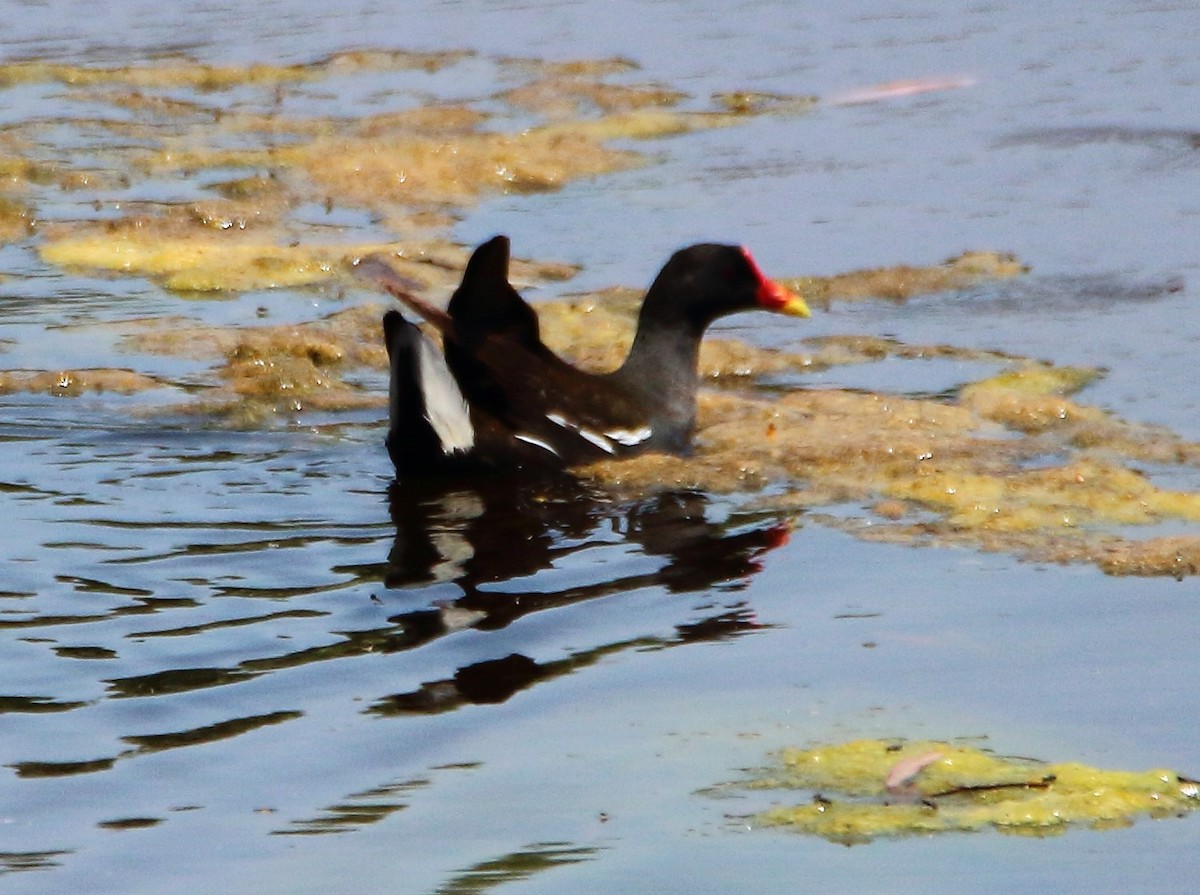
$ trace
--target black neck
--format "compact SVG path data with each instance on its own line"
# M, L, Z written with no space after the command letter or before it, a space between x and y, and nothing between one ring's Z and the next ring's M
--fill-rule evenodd
M626 360L613 376L627 392L642 396L647 403L659 406L668 421L690 428L694 419L699 345L709 321L697 322L682 312L670 313L672 308L648 302L642 308L634 341Z

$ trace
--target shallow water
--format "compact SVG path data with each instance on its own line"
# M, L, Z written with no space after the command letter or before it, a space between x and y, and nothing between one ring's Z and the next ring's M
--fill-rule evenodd
M978 737L997 752L1198 774L1192 581L1112 579L1088 567L1027 566L1005 556L865 543L801 518L785 544L775 517L747 514L736 500L698 494L624 503L581 491L396 492L376 412L355 412L245 432L141 413L147 396L0 396L0 498L8 518L0 554L0 652L4 661L0 868L16 891L475 892L505 884L505 891L943 891L1179 891L1187 887L1195 821L1163 821L1038 841L991 834L884 842L853 849L744 826L756 800L699 793L767 761L772 748L865 736ZM740 336L790 348L809 335L859 333L990 348L1109 370L1084 399L1200 439L1194 360L1200 161L1194 142L1200 14L1185 5L986 4L962 9L878 3L820 10L782 3L505 3L349 4L331 21L324 6L292 0L255 6L123 4L101 19L81 3L25 4L6 32L2 54L109 66L181 49L209 62L305 62L354 46L477 50L479 55L442 71L328 83L288 96L302 114L370 107L383 92L450 98L489 95L499 56L630 57L650 79L697 97L732 89L825 96L903 77L971 76L976 86L778 118L653 142L656 165L575 183L556 193L488 199L454 228L463 243L507 231L519 255L583 264L582 274L551 292L645 282L670 250L701 237L745 241L772 274L833 273L859 266L932 263L969 248L1013 251L1034 270L1028 278L896 304L837 305L801 324L736 320ZM128 364L106 322L184 312L214 323L313 318L343 304L324 292L260 292L225 301L181 299L142 279L85 277L42 264L28 239L0 250L0 361L5 369ZM953 364L894 363L821 375L813 383L935 394L955 385ZM58 85L5 89L5 121L83 114ZM89 217L96 194L81 189L39 208L47 219ZM187 379L202 362L138 357L138 370ZM195 183L162 179L136 197L177 202L195 195ZM96 140L85 128L45 128L47 141Z

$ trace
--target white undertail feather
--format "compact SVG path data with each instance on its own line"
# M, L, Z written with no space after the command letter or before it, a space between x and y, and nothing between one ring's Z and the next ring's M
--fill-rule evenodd
M468 406L449 370L441 353L423 336L418 342L418 358L420 381L426 408L425 417L437 435L444 450L448 453L466 452L474 446L474 431L470 419Z

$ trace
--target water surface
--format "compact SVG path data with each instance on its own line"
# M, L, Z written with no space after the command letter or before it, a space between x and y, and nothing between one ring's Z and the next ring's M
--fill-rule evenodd
M736 499L694 493L623 502L587 491L497 489L426 494L392 488L378 413L362 411L244 431L135 412L147 399L103 393L71 398L19 394L0 398L0 501L8 518L0 554L0 651L4 661L0 868L15 891L356 892L763 891L1179 891L1188 885L1194 821L1166 821L1042 840L987 835L885 842L852 849L744 826L753 801L698 794L768 760L772 748L863 736L976 737L1002 753L1199 773L1193 581L1111 579L1088 567L1032 567L1001 555L864 543L802 518L783 544L777 518L747 513ZM102 17L80 2L23 3L7 26L2 55L111 66L182 50L208 62L308 62L354 46L478 52L441 73L325 84L289 97L299 112L353 114L387 96L485 98L504 55L570 59L622 55L701 105L717 90L826 95L905 77L971 76L976 86L857 106L818 105L813 112L645 144L656 164L569 185L555 194L490 198L454 227L464 244L507 231L520 255L582 264L580 276L547 292L646 282L670 250L700 237L746 242L772 274L833 273L859 266L935 262L969 248L1013 251L1034 270L1028 279L897 304L838 305L793 330L739 319L741 336L785 348L812 334L857 333L976 346L1109 369L1085 400L1199 438L1193 315L1200 188L1195 140L1200 14L1185 4L868 4L820 9L785 3L442 3L322 5L293 0L255 6L120 3ZM276 319L310 319L342 305L326 293L277 291L220 301L184 299L141 279L69 275L38 260L35 237L0 250L0 359L6 369L127 364L105 323L182 312L219 324L249 321L261 305ZM60 84L5 89L4 121L83 115ZM904 379L908 365L895 363L888 389L919 394L953 386L953 370ZM97 195L65 192L39 210L49 220L88 217ZM186 201L197 185L170 180L137 187L151 201ZM182 377L203 372L195 361L139 358L147 371ZM78 127L46 127L47 141L105 140ZM861 370L817 383L881 387Z

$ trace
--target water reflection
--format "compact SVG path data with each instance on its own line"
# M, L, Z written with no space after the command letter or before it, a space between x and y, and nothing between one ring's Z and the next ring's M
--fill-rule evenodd
M675 592L693 591L757 572L760 553L787 541L787 526L772 521L746 531L736 531L736 523L712 521L709 517L710 499L698 491L669 491L644 500L622 503L573 479L536 484L499 478L478 483L467 489L394 483L389 492L389 510L397 530L384 579L388 588L439 580L453 580L466 594L461 605L498 612L533 598L535 594L506 592L521 599L489 602L486 585L526 577L563 563L569 555L596 544L598 532L607 529L613 537L638 546L644 555L665 557L667 564L648 583L660 583ZM616 589L626 590L630 582L620 581Z
M382 576L391 592L376 601L412 595L420 605L388 617L388 628L350 635L369 638L375 650L391 653L414 649L466 628L482 631L502 629L531 613L655 585L673 593L697 592L720 586L734 592L759 570L761 555L786 541L788 527L769 520L722 519L705 495L691 492L665 493L646 500L621 503L569 479L536 484L496 478L466 487L395 484L389 489L389 509L397 531ZM450 677L424 681L418 688L377 698L364 712L379 719L442 714L467 705L499 704L525 688L579 671L609 656L629 650L646 651L733 637L764 628L745 601L717 599L700 618L675 624L669 636L639 634L595 642L555 660L540 661L518 652L466 661ZM407 807L407 794L430 783L426 778L386 782L346 795L313 817L294 820L275 834L339 833L379 821ZM590 858L591 850L558 843L548 852L524 853L465 870L461 883L471 892L560 863ZM462 595L450 600L427 601L420 593L429 582L454 585ZM596 552L612 551L630 562L604 562ZM596 565L607 571L596 580Z
M595 858L599 852L600 848L575 846L566 842L538 842L520 850L478 863L455 874L436 890L435 895L470 895L484 892L504 884L528 879L539 873L567 864L577 863Z
M667 492L645 500L621 504L574 481L535 485L507 480L491 480L463 489L394 484L388 495L396 532L384 580L391 589L433 581L451 581L463 591L460 597L392 616L395 631L382 646L387 651L410 649L466 627L482 630L502 629L526 614L638 588L660 586L673 593L699 592L723 584L732 589L759 570L761 554L787 541L787 526L761 522L742 529L736 521L712 521L709 498L697 492ZM445 712L466 704L499 703L534 683L576 671L609 654L634 648L643 650L732 637L760 627L748 605L721 606L699 621L678 624L672 637L637 636L572 652L568 657L541 663L517 653L465 664L451 678L426 682L418 689L380 699L368 710L379 715ZM604 563L605 575L599 580L582 580L572 572L574 555L588 553L607 540L640 557L660 560L649 568L643 563Z
M48 851L14 852L0 852L0 873L19 871L44 870L59 866L60 862L56 859L70 854L70 850L54 850Z
M322 784L288 802L267 784L254 789L247 824L265 834L334 835L396 817L445 774L458 774L439 748L347 768L341 759L348 746L392 733L397 722L432 743L465 716L458 707L501 704L543 682L569 687L564 678L608 658L730 638L762 629L742 590L765 554L788 534L772 517L747 514L733 502L686 491L624 501L570 479L531 483L500 479L450 487L387 486L363 472L378 449L377 432L348 426L330 433L149 430L106 418L94 429L52 425L8 455L0 492L10 496L14 515L0 597L0 629L15 657L0 703L6 726L4 800L30 819L0 858L0 873L55 867L99 836L154 827L175 828L226 803L225 782L268 755L287 755L287 785L308 773Z
M644 500L620 501L569 478L533 484L499 478L465 487L392 485L386 493L392 523L313 521L306 508L327 492L299 493L252 519L142 518L147 500L169 501L170 492L136 485L140 518L128 518L118 500L63 510L89 539L58 542L65 569L38 579L57 589L0 619L0 629L16 632L39 653L39 681L0 695L0 713L28 718L5 763L22 780L86 777L155 753L227 742L271 728L287 728L313 711L295 675L319 664L406 652L406 687L396 693L377 681L353 692L367 718L441 714L467 704L501 703L522 689L587 667L607 655L732 637L761 628L751 609L736 597L765 552L786 541L787 529L768 517L736 515L698 492L664 493ZM467 629L480 633L505 629L533 613L648 589L674 594L706 592L700 608L692 600L668 611L669 633L661 633L662 619L612 614L602 630L562 630L571 650L546 661L487 637L471 642L453 674L427 672L420 648ZM190 462L196 445L183 450L147 449L160 473L176 471L224 505L229 477L245 480L264 461L252 453L229 452L232 463L209 471ZM57 715L81 738L60 749L38 733ZM223 699L215 716L201 694L237 684L237 696ZM149 702L174 708L147 729ZM336 477L318 481L346 497L344 483ZM103 725L105 737L81 737L93 723ZM304 548L334 544L318 556ZM358 513L362 497L347 502Z
M637 637L574 652L564 659L539 663L519 653L513 653L498 659L483 660L459 667L453 678L426 682L416 690L389 696L377 702L367 710L379 716L399 716L411 714L432 714L453 710L468 704L480 705L502 703L516 693L534 684L578 671L612 654L632 649L644 650L658 649L700 641L723 639L763 628L749 608L742 605L730 610L714 614L695 624L676 626L677 635L671 638L657 637Z
M721 584L732 591L758 570L761 554L787 540L787 528L777 523L737 518L714 522L708 497L695 492L665 493L643 501L619 503L574 481L532 486L524 482L498 479L466 489L392 486L388 499L396 531L385 565L338 566L334 572L352 572L355 584L379 581L416 606L387 618L387 625L348 631L335 622L337 640L269 656L245 657L232 664L164 668L105 680L108 698L159 697L245 682L265 674L330 660L411 650L463 629L496 630L531 613L640 588L660 586L673 593L699 592ZM498 702L538 679L555 676L590 663L611 650L724 638L756 628L748 608L720 605L706 620L678 625L674 640L649 642L638 637L595 646L571 658L539 667L524 657L492 658L460 668L452 687L433 683L419 693L385 699L377 711L444 711L461 702ZM174 636L285 618L321 618L316 611L295 610L135 634L139 637ZM431 602L421 586L433 582L455 585L461 596ZM22 766L25 774L53 772L39 763L35 770ZM231 722L219 729L237 732L244 726ZM270 589L278 599L286 591Z

